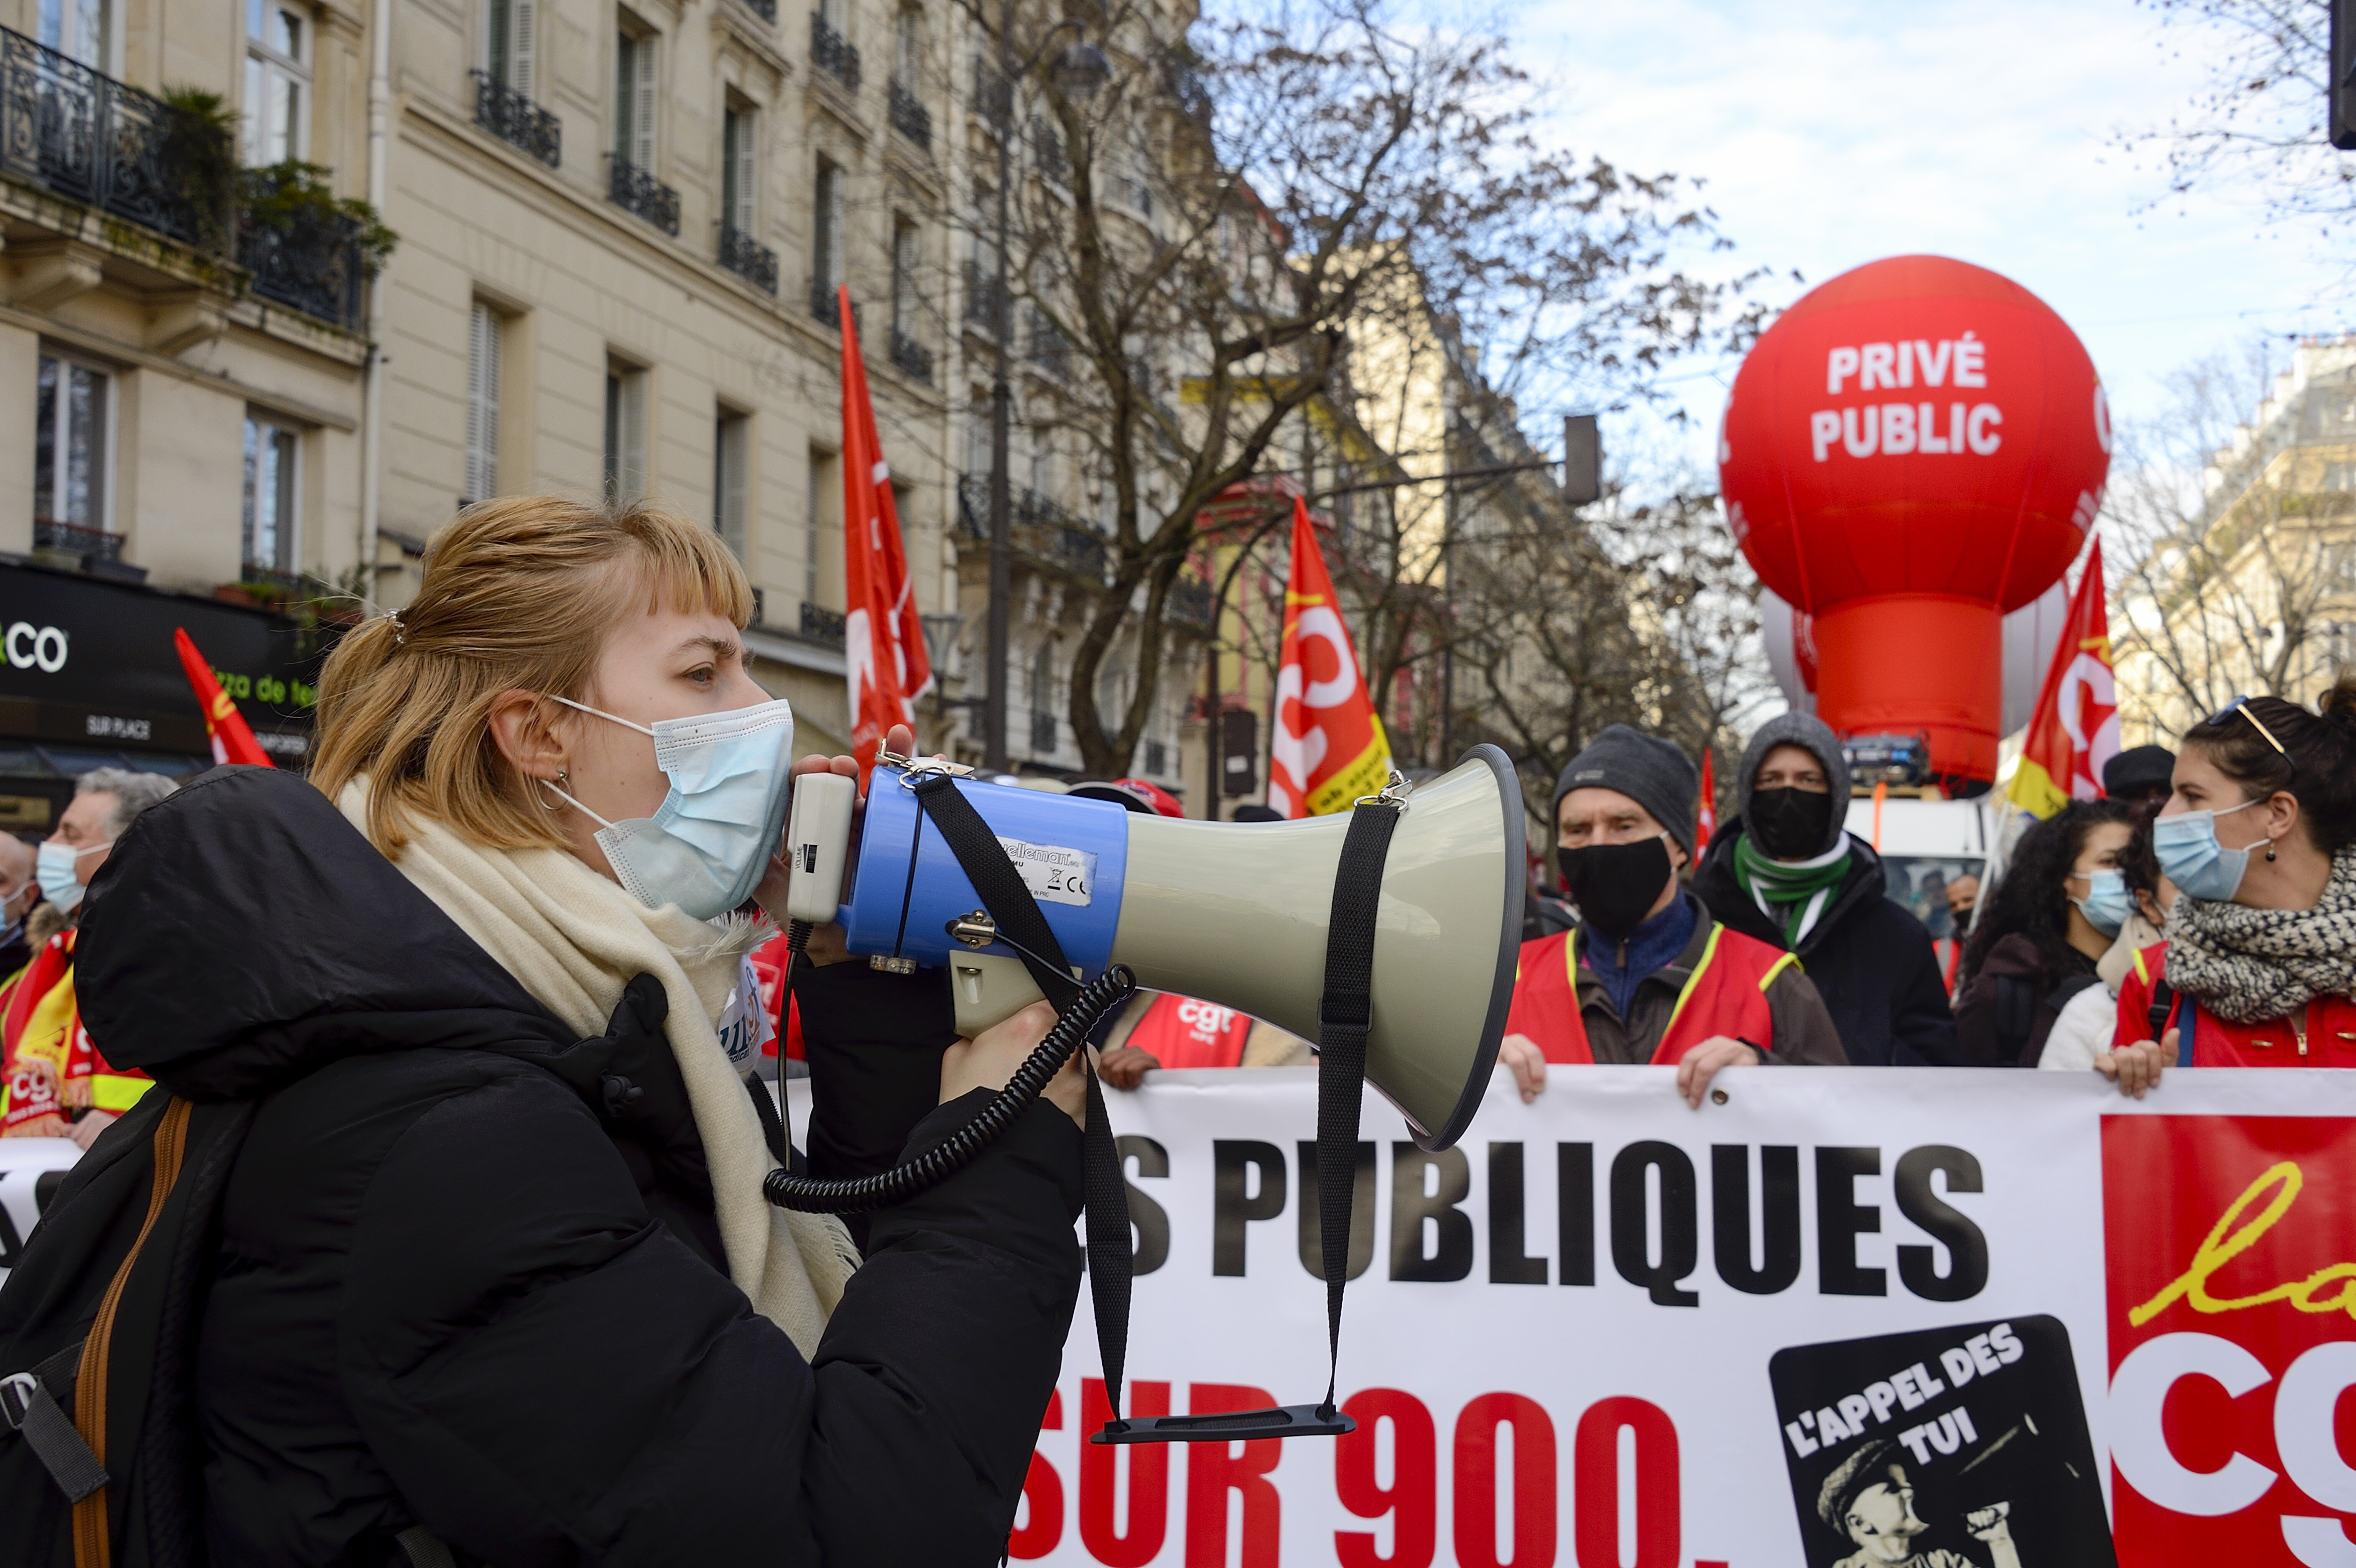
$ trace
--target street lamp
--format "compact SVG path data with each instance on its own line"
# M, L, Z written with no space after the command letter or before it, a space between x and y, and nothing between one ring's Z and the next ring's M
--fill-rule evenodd
M998 46L999 101L991 105L998 141L993 309L996 320L989 491L990 543L984 723L985 767L1001 773L1009 768L1007 684L1010 636L1012 544L1010 463L1012 312L1009 254L1015 82L1038 64L1065 28L1078 25L1067 19L1057 23L1028 59L1018 63L1012 55L1013 0L1004 0ZM1090 100L1109 77L1109 65L1102 50L1084 39L1067 46L1056 66L1057 84L1070 95Z

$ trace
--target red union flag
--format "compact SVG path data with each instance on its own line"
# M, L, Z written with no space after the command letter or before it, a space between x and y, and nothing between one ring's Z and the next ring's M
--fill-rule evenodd
M883 457L847 288L838 288L842 346L841 384L848 702L854 754L861 764L862 789L890 726L915 724L914 701L930 688L933 679L905 555L887 465Z
M2006 794L2022 809L2040 818L2050 817L2072 800L2102 799L2101 775L2104 765L2121 750L2099 540L2089 555L2030 720L2021 758Z
M1391 763L1387 738L1371 703L1304 502L1296 497L1276 697L1277 717L1272 738L1269 804L1288 817L1297 818L1346 810L1359 798L1378 792L1387 781Z
M2355 1434L2356 1333L2356 1149L2344 1117L2200 1115L2105 1117L2102 1127L2115 1537L2121 1564L2290 1568L2356 1562L2345 1522L2356 1510Z
M1702 755L1697 808L1695 850L1697 857L1706 849L1716 831L1713 754L1706 745Z
M274 763L260 746L245 719L220 686L212 671L184 629L176 628L175 643L179 659L202 711L214 763L274 767Z

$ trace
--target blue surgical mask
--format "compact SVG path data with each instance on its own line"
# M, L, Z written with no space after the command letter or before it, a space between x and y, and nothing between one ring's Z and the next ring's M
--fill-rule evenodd
M2185 897L2214 903L2233 900L2245 875L2251 848L2228 849L2221 845L2215 832L2215 819L2250 809L2260 802L2249 801L2222 812L2201 810L2158 817L2154 822L2153 848L2162 872Z
M111 847L103 844L79 849L59 842L44 842L37 848L37 878L45 899L59 909L60 914L70 914L80 904L86 890L78 876L79 859Z
M694 918L710 919L741 907L758 884L780 842L788 804L792 719L789 704L781 699L724 713L659 721L650 728L560 696L552 700L648 735L655 741L656 760L671 786L652 817L610 822L552 783L548 787L603 825L594 837L625 888L652 909L674 904Z
M2116 937L2125 923L2132 907L2123 875L2115 870L2101 869L2086 874L2090 891L2086 897L2072 900L2091 924L2105 937Z

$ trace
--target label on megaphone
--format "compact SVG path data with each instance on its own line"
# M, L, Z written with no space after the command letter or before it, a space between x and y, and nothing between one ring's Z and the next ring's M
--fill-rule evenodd
M1055 844L1036 843L1001 835L997 842L1005 850L1025 886L1038 901L1084 907L1092 903L1098 857L1095 853Z

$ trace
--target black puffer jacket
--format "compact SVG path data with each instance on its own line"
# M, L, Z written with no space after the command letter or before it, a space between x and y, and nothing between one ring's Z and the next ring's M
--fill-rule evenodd
M1886 877L1880 858L1863 841L1849 835L1849 873L1794 952L1832 1016L1851 1064L1885 1066L1963 1065L1956 1028L1928 930L1916 917L1886 897ZM1716 920L1780 949L1792 949L1782 924L1762 912L1735 877L1734 844L1744 830L1740 816L1712 838L1692 886Z
M141 817L92 888L80 956L83 1016L106 1056L198 1101L260 1097L260 1108L230 1181L195 1371L213 1563L369 1565L391 1561L393 1535L420 1522L469 1562L519 1563L982 1563L999 1560L1076 1296L1080 1132L1060 1111L1035 1106L998 1146L930 1196L874 1217L867 1252L811 1365L725 1276L701 1155L659 1028L660 990L634 985L608 1037L579 1043L299 779L254 768L211 774ZM935 1084L949 1017L945 987L841 964L803 994L836 1042L873 1044ZM924 1093L887 1095L898 1129L850 1116L815 1142L838 1152L935 1142L972 1112ZM635 1121L610 1122L598 1080L622 1069L651 1089Z

